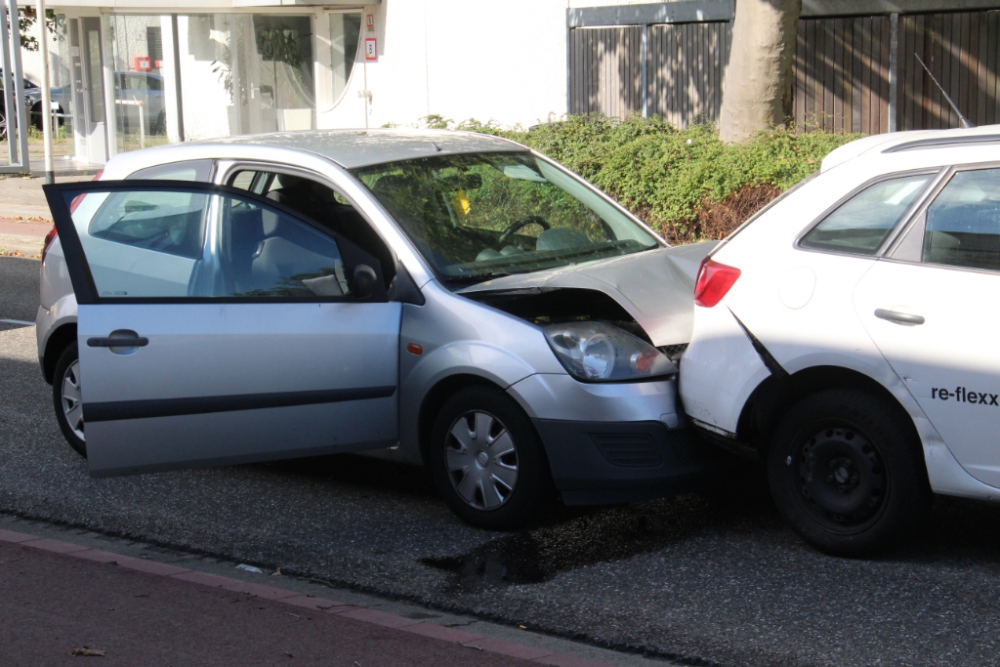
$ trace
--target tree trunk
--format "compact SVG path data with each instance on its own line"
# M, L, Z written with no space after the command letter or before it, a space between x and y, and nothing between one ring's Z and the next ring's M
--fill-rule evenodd
M792 64L797 36L797 29L801 8L801 0L737 0L730 57L726 73L720 122L720 138L726 143L739 143L748 140L757 132L782 125L791 112Z

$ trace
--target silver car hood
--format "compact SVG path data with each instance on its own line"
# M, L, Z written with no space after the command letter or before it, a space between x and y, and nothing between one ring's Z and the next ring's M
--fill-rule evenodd
M596 290L604 293L617 301L638 323L657 347L688 343L692 333L694 301L693 290L700 262L719 242L712 241L647 251L619 257L535 272L508 276L480 283L462 289L457 293L469 295L492 292L509 292L534 288L551 289L567 288Z

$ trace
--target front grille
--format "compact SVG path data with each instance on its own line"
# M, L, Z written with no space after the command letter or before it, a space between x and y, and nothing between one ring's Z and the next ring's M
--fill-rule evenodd
M675 361L681 356L688 346L688 344L678 344L676 345L665 346L657 348L657 349L673 361Z
M608 462L615 466L636 468L657 467L663 464L662 456L653 439L648 433L615 434L601 433L591 435L599 451Z

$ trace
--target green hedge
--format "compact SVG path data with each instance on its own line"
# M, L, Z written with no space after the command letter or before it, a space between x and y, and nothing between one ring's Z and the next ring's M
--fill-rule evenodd
M564 121L546 123L527 129L502 129L495 124L468 120L454 127L507 137L531 147L569 167L611 195L674 243L721 237L773 197L818 169L823 158L833 149L860 136L816 131L777 130L761 134L745 145L727 145L720 142L714 125L699 125L679 131L662 119L636 117L624 120L601 117L573 116ZM422 119L428 127L449 127L454 123L437 115Z

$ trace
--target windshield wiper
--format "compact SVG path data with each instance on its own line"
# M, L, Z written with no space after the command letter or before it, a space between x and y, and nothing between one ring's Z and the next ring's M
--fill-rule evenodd
M444 282L467 283L482 282L492 279L505 277L511 274L504 272L491 272L489 273L484 273L464 275L454 276L447 276L444 278Z

